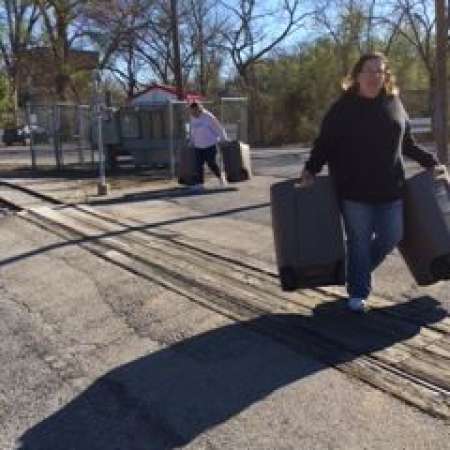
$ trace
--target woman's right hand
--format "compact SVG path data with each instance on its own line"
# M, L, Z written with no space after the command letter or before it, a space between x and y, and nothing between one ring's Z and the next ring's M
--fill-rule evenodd
M441 164L433 166L432 169L432 174L433 178L437 181L444 181L449 187L450 185L450 178L449 173L445 165Z
M297 186L301 188L305 188L309 187L313 185L315 181L315 176L306 169L303 169L299 182Z

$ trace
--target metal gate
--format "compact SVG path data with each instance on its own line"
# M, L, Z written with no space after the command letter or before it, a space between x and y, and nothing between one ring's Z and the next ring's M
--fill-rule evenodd
M32 165L33 169L55 168L59 170L82 169L93 169L97 157L92 134L92 112L90 107L85 105L29 105L27 109L27 125L30 135L30 146Z

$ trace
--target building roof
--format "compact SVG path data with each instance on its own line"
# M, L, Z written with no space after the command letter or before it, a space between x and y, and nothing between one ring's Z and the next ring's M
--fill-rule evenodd
M94 51L71 48L68 51L67 64L72 64L74 70L94 70L97 66L100 52ZM42 57L53 62L55 57L53 51L50 47L30 47L32 48L25 49L18 52L18 56L24 59L28 65L31 61L37 64L42 63Z
M66 87L64 91L65 101L72 101L78 103L89 103L92 97L90 77L77 77L72 75L82 72L89 73L97 67L99 56L98 52L75 49L69 49L65 63L65 70L63 75L58 69L57 60L52 49L48 47L34 47L19 51L17 65L17 86L18 100L20 107L28 102L39 104L49 104L59 101L57 90L58 79L64 78ZM70 80L70 89L68 86Z
M173 86L157 84L155 83L140 92L136 93L130 100L131 101L143 95L156 90L164 91L175 96L177 95L177 88ZM201 94L193 92L183 91L183 100L189 101L198 100L200 101L205 99Z

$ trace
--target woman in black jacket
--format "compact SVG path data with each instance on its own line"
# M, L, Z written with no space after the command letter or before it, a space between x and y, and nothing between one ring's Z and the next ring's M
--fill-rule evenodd
M412 137L408 117L398 96L398 92L384 56L380 53L371 53L361 56L344 85L344 93L330 108L323 121L320 131L301 176L302 185L307 186L314 182L314 177L327 162L339 195L347 238L347 288L349 296L348 307L358 312L364 310L366 300L371 290L371 273L401 240L403 231L402 190L405 179L403 155L410 157L423 166L436 172L446 172L445 166L440 166L435 157L417 145Z

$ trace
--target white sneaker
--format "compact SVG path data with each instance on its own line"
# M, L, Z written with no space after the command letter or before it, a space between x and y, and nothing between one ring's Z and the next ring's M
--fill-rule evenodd
M223 186L227 186L228 184L227 179L226 181L226 177L224 173L222 173L220 177L220 185Z
M195 184L189 187L192 192L201 192L205 189L204 188L203 184Z
M361 298L353 297L348 299L347 304L348 308L353 311L358 312L364 312L366 308L366 303L365 299Z

